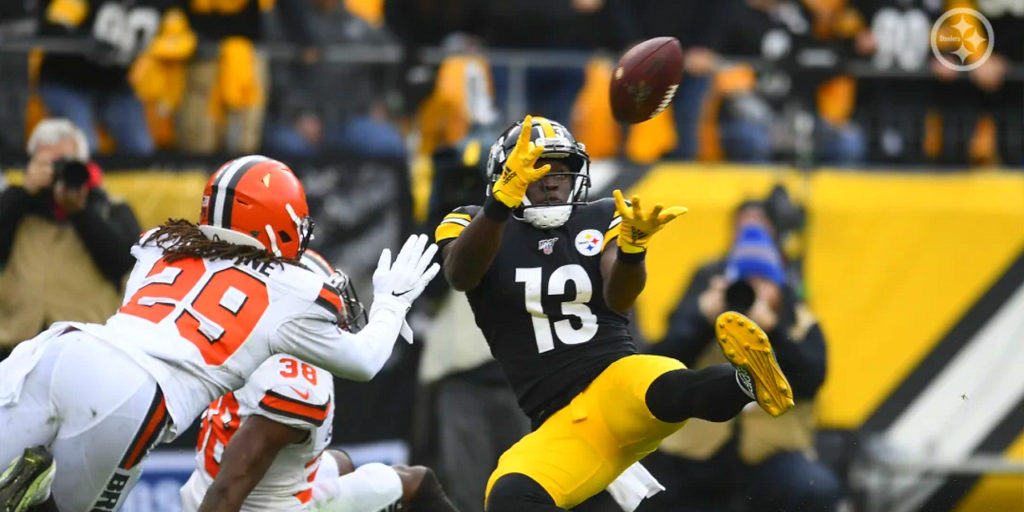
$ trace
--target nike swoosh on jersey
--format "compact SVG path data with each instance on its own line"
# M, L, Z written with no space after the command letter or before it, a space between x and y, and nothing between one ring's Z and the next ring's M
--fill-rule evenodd
M303 399L305 400L309 398L311 392L307 391L303 392L292 386L289 386L293 391Z

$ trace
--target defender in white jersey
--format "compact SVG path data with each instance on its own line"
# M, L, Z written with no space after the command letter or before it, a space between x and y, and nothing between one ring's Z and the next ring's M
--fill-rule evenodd
M264 362L241 389L227 394L211 403L204 415L198 441L195 470L181 490L182 507L185 512L206 511L301 511L305 510L374 512L396 508L435 512L455 512L429 468L367 464L355 469L347 455L337 450L325 450L331 439L331 424L335 407L332 374L291 356L277 355ZM350 332L358 332L366 323L364 309L346 274L334 268L318 254L309 249L301 256L303 265L323 277L340 291L342 302L341 327Z
M312 498L312 485L321 463L321 455L330 443L332 422L336 405L333 401L333 381L330 373L288 355L278 354L265 361L241 388L216 399L204 413L197 446L196 467L187 483L181 489L182 508L186 512L199 510L204 497L218 509L227 510L296 512L304 510ZM241 443L229 444L236 436Z
M139 476L143 459L155 443L173 438L191 424L213 399L241 386L263 361L276 354L291 354L347 379L370 380L387 361L410 305L436 273L435 246L427 246L425 235L410 237L392 264L390 251L385 248L373 277L374 297L367 327L355 335L337 327L342 305L336 289L297 263L312 234L304 190L292 171L281 162L255 155L229 161L212 176L204 193L199 225L173 220L144 235L132 250L138 261L129 278L124 306L104 324L58 323L34 339L20 344L0 368L0 461L14 461L0 477L0 510L20 512L50 495L47 479L52 478L52 500L62 512L116 510ZM52 453L56 471L40 453L38 446Z

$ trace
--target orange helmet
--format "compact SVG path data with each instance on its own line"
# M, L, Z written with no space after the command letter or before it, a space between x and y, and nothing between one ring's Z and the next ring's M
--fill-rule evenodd
M283 163L260 155L250 155L232 160L224 164L209 179L203 194L199 228L207 238L262 248L280 257L292 259L300 257L312 236L313 225L308 213L308 207L303 187L290 168Z

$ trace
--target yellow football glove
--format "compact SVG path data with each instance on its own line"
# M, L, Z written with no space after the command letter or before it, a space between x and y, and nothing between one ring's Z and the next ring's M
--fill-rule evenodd
M678 216L686 213L688 209L681 206L666 207L658 202L650 212L644 212L641 207L639 197L634 195L631 201L631 207L626 205L620 190L616 189L613 193L616 204L616 209L622 220L619 227L619 234L617 240L618 246L623 252L632 254L646 251L650 238L666 224Z
M539 168L533 168L544 150L544 146L537 146L532 141L532 116L527 115L522 124L522 128L516 144L511 153L507 158L501 175L493 186L492 193L496 199L510 208L516 208L521 204L529 184L543 177L550 169L550 165L545 165Z

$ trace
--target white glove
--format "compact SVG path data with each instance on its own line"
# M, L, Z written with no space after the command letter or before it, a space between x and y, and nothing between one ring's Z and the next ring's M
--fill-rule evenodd
M390 249L384 249L381 254L378 266L373 276L374 300L375 305L379 302L400 304L407 311L415 300L423 291L432 278L436 276L440 268L437 263L431 263L438 249L435 243L427 246L429 239L427 235L410 235L392 264Z

